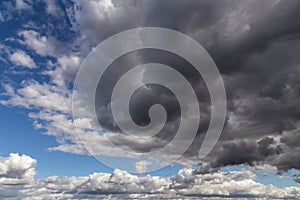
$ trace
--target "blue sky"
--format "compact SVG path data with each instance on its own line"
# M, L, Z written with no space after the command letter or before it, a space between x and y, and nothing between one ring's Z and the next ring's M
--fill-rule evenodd
M221 8L213 3L209 4L191 1L183 5L178 2L172 7L167 4L156 2L130 1L118 4L109 0L98 1L94 0L74 2L70 0L47 1L16 0L0 2L0 176L4 178L0 185L0 197L14 197L14 185L5 194L4 184L27 185L37 191L32 181L41 188L51 188L47 183L51 178L56 186L68 182L68 188L65 192L57 189L57 194L73 191L72 185L76 185L76 196L65 196L61 198L76 198L79 194L100 195L87 198L99 198L106 194L125 193L130 199L133 193L144 195L151 191L155 191L152 195L166 195L160 188L174 188L168 194L200 196L250 197L295 198L300 197L299 174L297 159L298 146L292 142L298 140L299 128L299 121L295 106L299 99L297 91L299 84L296 77L289 76L283 86L278 86L284 93L282 99L270 92L278 80L277 74L288 74L274 63L274 78L267 84L257 86L253 83L244 83L256 76L258 85L272 70L265 65L270 55L280 53L289 65L289 71L298 70L299 62L280 52L287 49L298 50L298 44L294 39L280 40L297 29L283 27L276 41L272 41L267 45L261 47L261 37L275 38L276 27L271 31L263 32L260 23L252 9L259 5L258 1L252 4L243 2L235 6L229 2ZM87 142L95 152L111 162L118 162L120 167L130 164L138 169L138 161L132 165L134 152L119 155L117 149L102 136L114 134L115 127L108 123L106 132L95 134L92 120L83 118L77 133L72 116L72 89L77 70L84 59L93 48L106 38L124 30L141 26L160 26L179 30L202 42L219 66L229 93L228 103L237 109L228 108L228 117L221 140L207 159L199 160L195 156L187 154L172 164L156 171L147 172L147 162L141 164L142 171L138 174L134 174L108 167L87 152L83 144ZM270 1L264 5L268 10L265 15L261 13L261 21L270 19L274 15L273 8L291 9L290 7ZM235 52L236 59L227 63L243 65L241 67L231 68L218 62L226 52ZM137 145L130 139L121 137L116 141L125 142L133 149L147 147L151 142L139 141ZM203 17L200 13L206 6L214 13L211 20L207 19L208 25L200 23ZM195 12L195 21L178 13L176 6ZM247 49L247 38L259 41L255 50ZM221 46L211 33L220 34L219 38L227 38L225 45ZM130 184L127 180L137 181L137 185L149 184L142 189ZM22 197L24 187L20 185L17 190L17 198ZM242 185L242 192L234 190L234 184ZM135 63L136 55L130 54L131 58L127 63ZM113 190L119 187L118 183L124 181L124 188ZM51 190L44 193L39 193L35 195L49 195ZM247 113L250 109L255 110L253 116ZM231 48L222 52L215 49L222 48ZM15 171L24 178L14 177ZM117 73L119 68L114 68L110 73ZM221 179L225 185L215 185ZM211 190L205 191L206 185L211 186ZM108 182L108 176L117 180ZM240 57L245 59L245 63L239 62ZM242 15L240 10L244 10L248 15ZM224 20L214 20L224 15ZM278 109L285 118L278 116ZM293 127L286 127L287 120ZM263 196L266 191L272 196ZM264 93L272 95L266 99ZM293 114L286 114L292 110L296 110ZM82 180L92 183L84 185ZM237 52L247 52L243 56ZM255 190L262 192L256 196ZM213 171L205 173L206 168ZM195 4L194 8L186 4ZM273 102L279 109L273 108ZM91 187L96 182L99 186ZM66 176L65 180L58 178ZM287 196L281 196L286 191ZM197 194L197 190L204 191ZM237 69L242 71L231 72Z

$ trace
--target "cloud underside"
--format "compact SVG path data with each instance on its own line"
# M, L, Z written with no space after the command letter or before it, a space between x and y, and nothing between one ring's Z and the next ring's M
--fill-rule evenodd
M164 130L150 140L137 139L123 135L115 124L109 103L113 86L122 74L138 64L156 62L169 65L183 73L195 90L199 101L201 112L201 121L197 136L191 146L177 162L184 164L206 163L207 168L218 168L226 166L244 164L253 165L264 163L274 166L279 170L300 169L299 105L300 101L300 64L298 55L300 51L300 23L298 19L300 4L299 0L281 1L244 1L226 0L219 2L202 0L192 1L108 1L77 1L62 8L57 5L45 3L49 16L55 20L61 19L60 13L65 13L57 28L40 26L38 22L31 27L27 24L26 29L17 31L15 41L29 52L17 51L8 52L11 58L7 62L32 68L39 68L30 55L35 55L48 60L37 75L51 80L46 82L36 78L27 78L17 87L10 83L4 83L5 98L0 100L3 105L27 108L30 112L29 116L33 121L34 126L57 139L58 145L48 149L52 151L60 151L79 154L98 154L114 156L134 157L136 152L148 152L162 147L173 138L178 126L180 111L176 97L163 87L149 86L138 91L132 100L132 117L137 124L144 125L149 123L148 109L151 105L159 103L165 106L168 114L168 120ZM72 92L69 87L74 81L76 72L80 64L91 49L108 37L123 30L142 26L156 26L170 28L186 33L204 46L216 63L224 79L227 94L228 108L226 123L221 137L214 149L205 159L199 161L197 154L210 120L210 100L205 84L201 78L195 76L195 72L186 61L169 53L150 50L129 53L115 61L99 83L96 99L98 116L98 121L93 121L82 102L77 102L83 117L75 122L80 129L76 131L72 117L71 104ZM99 122L111 137L116 145L133 153L120 154L112 144L102 135L96 134L95 125ZM58 39L57 35L66 27L74 32L63 32L68 40ZM21 4L19 0L18 7L29 9L30 3ZM90 146L90 153L82 145L82 141ZM177 156L169 152L165 157ZM138 165L141 170L145 165ZM65 12L55 12L63 9Z
M279 188L272 185L264 185L256 181L257 177L250 169L243 169L239 171L223 172L216 172L208 174L198 174L192 169L188 168L180 170L176 175L170 177L150 176L139 176L133 175L121 170L115 169L112 174L104 173L94 173L88 176L76 177L63 177L53 176L38 180L34 180L35 168L37 161L29 156L12 153L7 157L0 157L1 162L0 169L0 199L7 199L43 199L91 199L102 198L100 199L125 198L164 198L168 199L173 198L225 197L231 197L250 198L259 197L276 198L296 199L300 197L300 191L299 187L291 187Z

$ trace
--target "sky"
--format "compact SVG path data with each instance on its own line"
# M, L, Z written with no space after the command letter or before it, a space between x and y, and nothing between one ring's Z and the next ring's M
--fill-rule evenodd
M299 0L265 0L227 0L219 1L197 0L153 0L149 1L137 0L52 0L1 0L0 6L0 199L87 199L194 198L247 198L300 199L300 193L300 133L300 75L300 41ZM170 29L184 34L201 44L218 69L225 86L227 105L225 123L220 138L210 153L205 158L199 158L198 153L210 124L213 108L208 85L188 60L170 52L154 49L146 49L130 51L113 61L96 84L96 90L93 94L95 105L87 104L82 98L89 94L91 88L79 93L76 87L76 79L85 62L98 67L99 61L88 56L92 52L97 52L98 45L112 36L127 30L142 27L157 27ZM152 153L173 141L180 126L181 116L189 116L180 109L180 103L173 91L160 85L148 84L134 92L129 103L130 117L138 126L145 126L151 122L148 111L153 104L164 106L167 117L163 128L151 138L133 137L125 133L114 117L111 98L118 80L135 66L148 63L159 63L167 65L181 73L194 90L201 113L199 125L192 142L181 155L176 151L165 151L157 155ZM130 79L131 83L146 83L146 74L151 74L151 70L138 70L135 76ZM95 71L80 76L87 86ZM171 86L180 88L184 83L176 80ZM181 138L182 143L176 144L174 149L182 149L185 138ZM154 77L168 77L163 73L154 73ZM91 110L95 110L96 118L91 117ZM117 101L121 105L126 104L122 99ZM176 44L170 35L170 44ZM74 119L74 109L77 114Z

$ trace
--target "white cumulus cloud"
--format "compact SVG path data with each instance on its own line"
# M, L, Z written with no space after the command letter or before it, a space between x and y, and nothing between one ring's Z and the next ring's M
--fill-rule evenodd
M33 181L35 173L35 168L34 168L37 162L37 161L29 156L25 155L20 155L16 153L12 153L7 157L0 157L0 184L25 184L30 182Z
M24 51L20 50L15 51L17 52L12 53L9 57L10 61L14 64L18 66L22 66L27 67L33 69L31 68L35 68L37 67L36 64L32 58L27 54Z
M223 172L216 172L205 174L197 174L197 171L190 168L181 169L176 175L170 177L154 176L149 175L143 176L137 176L121 170L115 169L112 174L106 173L94 173L87 176L76 177L74 176L65 177L53 176L38 180L34 180L36 160L26 155L20 155L16 153L12 153L7 157L0 157L0 199L8 198L17 199L32 199L33 196L36 199L87 199L138 198L182 198L186 199L193 198L209 197L242 198L246 197L259 198L282 199L300 199L300 187L284 187L280 188L273 185L265 185L256 181L257 177L250 169L242 169L237 171Z

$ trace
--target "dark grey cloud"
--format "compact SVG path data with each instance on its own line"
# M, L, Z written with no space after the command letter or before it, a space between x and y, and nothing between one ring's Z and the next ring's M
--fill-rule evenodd
M293 179L295 182L300 183L300 175L298 174L293 175L294 178Z
M136 25L155 26L170 28L186 33L201 43L208 51L216 63L224 78L228 99L228 112L227 121L221 139L214 150L205 160L215 168L229 165L242 164L252 165L258 162L264 162L277 166L279 170L287 170L293 168L300 169L300 163L293 156L299 153L298 148L299 131L295 131L299 125L300 81L300 60L298 54L300 50L300 23L298 19L300 8L300 2L296 0L286 1L240 1L228 0L220 2L203 0L199 1L166 1L135 2L133 11L138 7L144 12L138 14L142 20L137 22L133 19L129 28ZM99 119L100 123L109 130L118 131L111 114L109 102L110 93L114 83L121 75L132 67L142 63L157 62L171 66L185 75L196 91L203 115L197 137L184 156L182 160L194 157L200 146L210 120L210 101L205 84L186 61L168 53L148 50L143 52L134 52L119 59L111 67L103 81L104 85L100 88L105 94L97 95L99 103L99 112L103 116ZM132 100L131 113L134 120L141 125L149 124L148 108L155 103L160 103L167 108L168 116L168 122L162 132L155 137L169 141L174 135L180 114L175 96L164 88L156 86L149 86L147 92L142 89L136 92ZM123 14L127 19L132 18L132 15ZM149 146L143 150L149 150Z

